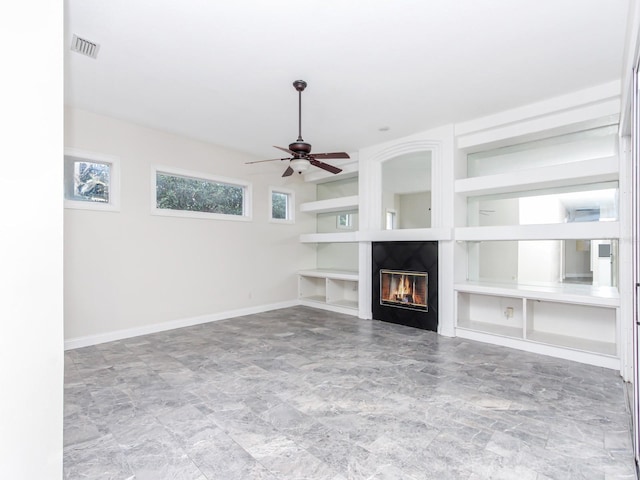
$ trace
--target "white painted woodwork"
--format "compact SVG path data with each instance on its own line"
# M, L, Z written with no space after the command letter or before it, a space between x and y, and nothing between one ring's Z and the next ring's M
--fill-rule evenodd
M467 196L489 195L493 194L524 191L609 181L618 179L618 166L617 157L602 158L585 160L562 164L529 169L522 171L458 179L455 183L455 189L456 193Z
M300 211L310 213L324 213L357 210L359 207L359 198L356 194L352 196L309 202L300 204Z
M340 232L338 233L323 233L301 234L298 240L302 243L326 243L349 242L358 242L358 236L357 232Z
M620 237L620 222L575 222L573 223L566 223L534 225L489 226L477 227L461 227L455 229L455 239L459 241L523 240L551 240L574 239L614 239Z
M298 272L299 289L298 297L301 304L352 315L358 315L358 272L339 270L319 269L315 270L303 270Z

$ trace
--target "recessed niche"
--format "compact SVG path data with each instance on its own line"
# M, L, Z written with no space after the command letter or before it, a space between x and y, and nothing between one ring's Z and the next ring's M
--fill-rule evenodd
M616 287L618 282L618 241L602 239L567 239L561 240L510 241L490 241L468 242L468 280L473 281L507 283L529 285L544 285L577 284L601 287Z
M392 158L382 163L382 224L384 229L404 229L431 228L431 151L423 151L403 155Z

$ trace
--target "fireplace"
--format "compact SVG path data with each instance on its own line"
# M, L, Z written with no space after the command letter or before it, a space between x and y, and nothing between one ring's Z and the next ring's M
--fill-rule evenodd
M380 304L400 308L422 311L428 311L427 295L428 277L428 273L424 272L413 272L382 269L380 273L379 286L380 284Z
M406 242L372 242L372 314L374 319L405 325L428 330L437 331L438 321L438 242L432 241L419 242L410 241Z

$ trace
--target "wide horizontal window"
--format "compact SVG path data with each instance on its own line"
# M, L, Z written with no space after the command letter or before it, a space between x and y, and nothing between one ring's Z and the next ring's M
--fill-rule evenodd
M163 168L158 167L153 170L154 189L153 208L154 213L162 215L244 220L250 219L250 197L251 193L250 184L239 180L225 178L170 168Z

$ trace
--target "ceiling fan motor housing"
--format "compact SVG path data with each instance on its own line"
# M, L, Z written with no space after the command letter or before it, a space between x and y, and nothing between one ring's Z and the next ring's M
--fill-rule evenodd
M301 141L297 141L289 144L289 149L297 155L302 156L308 156L311 151L311 144Z

